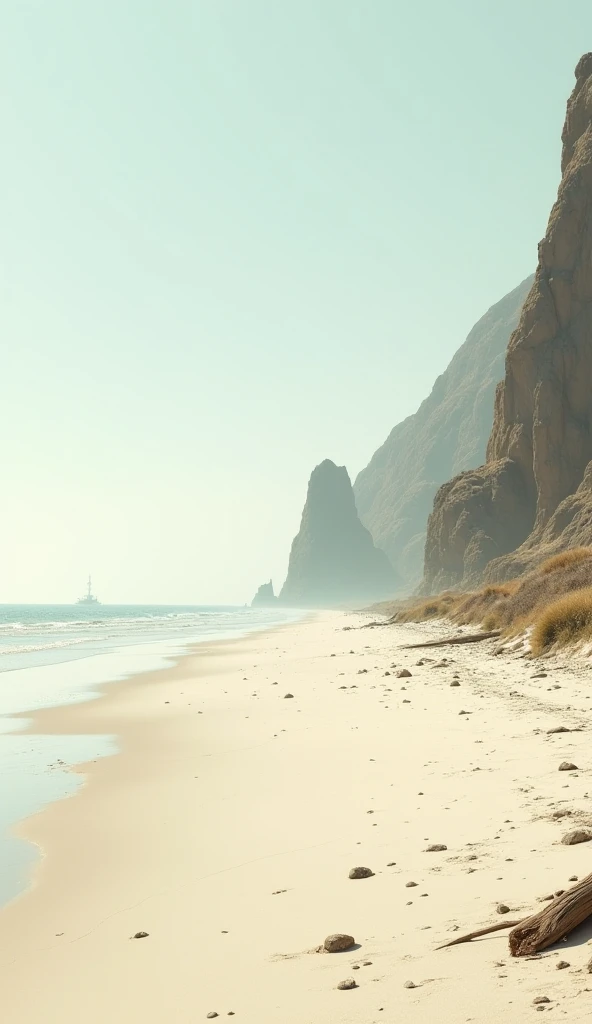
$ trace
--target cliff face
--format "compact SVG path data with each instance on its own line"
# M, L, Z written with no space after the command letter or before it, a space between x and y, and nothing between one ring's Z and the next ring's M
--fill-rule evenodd
M350 479L346 469L326 460L314 469L310 479L299 532L292 543L287 578L278 599L284 604L299 607L331 607L355 604L394 595L396 588L396 576L385 554L374 546L371 536L358 518Z
M505 351L511 334L518 322L521 308L534 280L531 276L498 302L477 322L443 374L437 379L429 396L415 413L397 425L355 481L354 490L358 512L363 523L370 531L377 546L384 550L408 587L416 585L422 578L427 522L438 486L463 470L484 461L487 442L492 426L495 387L503 376Z
M574 543L592 542L589 525L592 496L590 489L592 449L592 403L590 399L592 379L592 54L586 54L576 66L576 85L569 100L563 133L562 178L544 238L539 244L539 261L533 284L508 347L504 379L497 389L493 424L484 467L461 475L439 489L429 521L425 561L425 590L434 590L459 583L472 584L480 578L505 579L547 554L549 544L558 550Z
M274 605L277 603L277 599L274 593L272 579L269 582L261 585L258 589L251 603L251 607L269 607Z

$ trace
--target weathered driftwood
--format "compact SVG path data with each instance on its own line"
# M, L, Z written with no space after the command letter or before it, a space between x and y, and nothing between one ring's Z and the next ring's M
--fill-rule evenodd
M519 923L509 935L510 950L513 956L525 956L545 949L564 938L588 918L592 913L592 873L548 904L544 909Z
M436 948L441 949L464 943L470 942L473 939L495 932L509 928L513 928L522 923L523 919L510 921L506 920L485 928L477 930L454 939Z
M494 630L485 633L481 632L477 634L468 634L452 637L407 645L402 645L400 649L413 649L434 647L438 647L448 645L455 645L469 643L474 643L501 636L501 630Z
M592 873L533 915L518 921L505 921L461 936L442 945L439 949L471 941L473 939L510 927L509 940L510 951L513 956L527 956L541 951L560 941L592 915Z

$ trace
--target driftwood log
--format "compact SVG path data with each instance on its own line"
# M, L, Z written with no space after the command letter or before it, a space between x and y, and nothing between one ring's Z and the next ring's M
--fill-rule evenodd
M469 643L474 643L501 636L501 630L494 630L483 633L467 634L447 638L439 640L435 640L407 645L402 645L400 649L414 649L436 647Z
M495 925L462 936L444 944L440 949L470 941L475 938L506 928L511 928L509 939L510 953L515 957L532 955L541 951L562 940L592 915L592 873L560 896L556 898L536 914L518 921L501 922Z

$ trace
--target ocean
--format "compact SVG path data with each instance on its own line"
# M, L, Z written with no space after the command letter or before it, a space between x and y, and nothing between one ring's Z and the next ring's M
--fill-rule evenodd
M9 716L42 708L93 699L100 684L121 680L138 673L167 666L197 643L237 637L299 618L302 613L288 609L202 606L26 605L0 605L0 908L26 888L40 850L13 834L15 824L41 809L45 804L72 794L84 781L70 770L73 765L117 752L116 736L38 736L21 734L29 719Z

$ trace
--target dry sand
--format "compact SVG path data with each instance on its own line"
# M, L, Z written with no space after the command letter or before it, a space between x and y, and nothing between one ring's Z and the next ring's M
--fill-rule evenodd
M592 1009L590 926L535 960L511 960L505 932L438 953L434 947L462 932L499 921L495 906L504 901L516 918L542 906L536 899L591 871L592 845L564 846L558 841L567 830L589 819L591 670L551 665L547 677L532 679L537 666L515 653L494 657L495 643L422 652L401 650L399 645L442 634L442 625L359 628L362 618L334 613L246 639L203 647L172 668L110 687L99 701L39 713L33 725L38 733L115 733L121 737L122 753L83 767L88 782L76 796L53 805L20 827L45 853L31 890L0 913L0 1012L12 1024L194 1024L213 1012L245 1022L296 1024L371 1024L383 1021L497 1022L526 1019L535 1012L534 997L548 996L542 1011L582 1021ZM342 931L354 935L359 947L339 955L314 952L327 934ZM351 881L347 875L353 866L369 866L375 876ZM548 736L546 730L560 724L585 730ZM359 987L349 992L335 988L345 978L355 978ZM558 772L565 759L580 766L577 772ZM425 853L428 844L446 844L443 852ZM409 679L394 675L403 666L413 673ZM461 686L450 686L457 671ZM141 929L148 938L131 939Z

